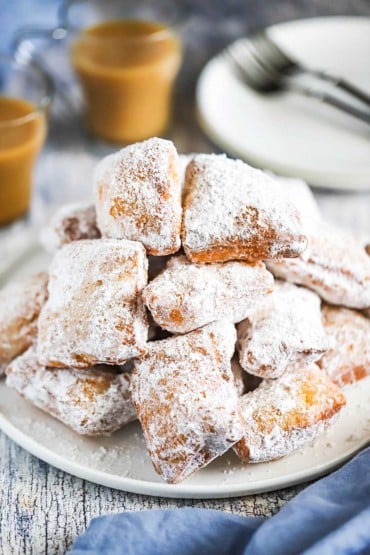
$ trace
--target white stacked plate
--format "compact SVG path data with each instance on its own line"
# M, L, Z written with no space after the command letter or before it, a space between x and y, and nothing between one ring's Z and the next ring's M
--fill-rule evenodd
M303 178L312 185L335 189L370 190L370 126L318 101L290 92L261 95L249 88L236 77L226 59L219 55L207 64L200 77L197 89L197 104L200 123L210 138L224 150L259 167L271 170L279 174ZM348 79L370 93L370 19L357 17L329 17L303 20L280 24L269 28L268 33L289 54L308 66L325 70Z

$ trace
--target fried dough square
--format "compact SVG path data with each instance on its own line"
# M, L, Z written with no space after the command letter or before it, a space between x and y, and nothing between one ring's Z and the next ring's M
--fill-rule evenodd
M297 364L304 367L319 359L325 351L328 345L326 336L322 323L320 298L313 292L286 282L276 281L274 291L269 300L270 304L263 313L252 315L238 325L238 337L237 348L241 365L248 372L264 379L274 379L279 377L289 368Z
M315 291L328 303L359 309L370 307L370 259L362 245L346 232L338 229L331 225L321 222L317 232L308 237L308 247L297 259L271 260L265 262L274 275L293 283L303 285Z
M8 364L16 357L25 351L33 342L37 334L37 321L41 308L46 301L47 297L47 287L48 277L47 273L42 272L5 286L0 292L0 374L2 374Z
M121 364L133 357L146 353L147 327L145 308L141 299L141 292L147 281L147 261L144 247L140 243L122 240L95 240L77 241L65 246L57 252L50 267L49 298L40 315L38 326L38 355L41 364L50 367L66 367L85 368L100 364Z
M235 445L234 450L243 462L255 463L265 462L277 459L289 454L316 438L320 434L333 422L335 417L344 406L346 402L344 394L329 378L325 373L314 364L309 367L298 371L285 373L281 378L274 380L264 380L256 390L241 397L240 403L244 421L244 437Z
M100 232L97 227L96 218L96 213L94 204L87 202L80 202L76 203L72 203L61 206L53 215L47 225L42 229L40 237L42 243L48 252L53 252L64 245L77 240L92 239L96 239L100 238Z
M234 322L240 321L247 316L252 309L273 291L274 281L272 276L262 263L251 265L241 261L232 261L221 264L192 264L183 256L171 258L167 265L167 268L146 286L143 292L143 298L155 321L163 328L173 333L186 333L216 320L228 320Z
M184 206L182 232L182 241L185 252L190 261L204 263L221 262L229 260L242 260L253 262L269 258L296 257L306 248L306 240L296 208L284 198L278 182L264 172L257 170L238 160L232 160L223 155L210 155L202 154L194 157L187 167L186 176L186 192Z
M242 425L238 405L238 398L230 365L230 360L233 354L236 335L234 326L230 323L215 323L185 335L150 343L147 355L135 361L135 369L132 379L132 398L140 421L142 425L147 446L155 469L167 483L178 483L229 449L242 435Z
M370 320L358 312L350 309L325 305L322 310L324 327L329 340L329 349L317 363L328 375L333 382L342 387L353 383L364 378L370 374Z
M79 434L93 436L109 434L119 429L137 417L130 396L130 375L126 373L120 374L107 369L112 367L94 367L87 370L78 370L71 368L50 369L38 364L36 349L33 345L29 350L19 357L8 367L6 384L37 407L56 418Z
M106 157L98 164L95 174L95 193L98 227L104 237L133 240L142 242L148 253L157 256L175 253L181 246L180 234L181 226L181 186L179 173L177 152L172 142L163 139L153 138L142 142L130 145L116 153Z

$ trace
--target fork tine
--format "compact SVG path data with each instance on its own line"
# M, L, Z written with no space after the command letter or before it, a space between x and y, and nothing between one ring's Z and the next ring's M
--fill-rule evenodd
M243 41L243 46L244 50L249 52L250 57L253 58L254 62L259 65L260 71L263 71L265 74L265 79L272 83L273 82L276 86L281 80L281 74L278 67L274 63L270 63L270 60L265 56L261 56L258 50L255 46L253 42L253 41L246 40Z
M275 61L277 64L287 66L291 65L294 66L295 64L294 60L290 58L266 32L261 32L251 37L251 41L255 43L260 50L262 52L271 59Z
M246 39L244 43L244 47L250 51L253 56L263 68L271 74L274 74L274 79L279 79L279 70L275 63L271 61L269 56L266 56L260 47L253 41Z
M254 53L250 46L243 38L231 45L224 51L225 55L232 64L233 68L237 71L238 75L250 86L256 90L261 91L266 91L276 87L276 82L271 73L263 67Z

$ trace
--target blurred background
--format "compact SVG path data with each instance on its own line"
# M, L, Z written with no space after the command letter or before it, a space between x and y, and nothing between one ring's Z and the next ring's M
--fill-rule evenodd
M256 29L280 22L323 16L343 15L370 16L370 3L366 0L292 0L286 1L234 0L179 0L175 2L145 1L140 3L155 11L163 21L169 20L169 27L181 28L182 61L175 85L173 109L170 125L164 133L175 142L179 152L213 151L220 152L220 148L205 136L198 123L194 95L197 79L206 62L236 38L246 35ZM57 81L57 92L49 119L47 140L36 165L33 180L32 208L25 224L39 225L55 208L62 203L91 197L91 175L96 160L118 147L88 132L83 122L74 89L75 85L69 81L69 69L64 61L48 41L36 39L32 33L20 51L21 58L38 57L47 60L49 70ZM28 26L49 29L56 28L61 1L56 0L18 0L14 2L0 0L0 51L14 51L14 40L19 29ZM346 196L347 211L340 222L350 228L357 220L355 212L363 205L356 196ZM323 192L320 199L324 210L337 212L342 196ZM59 93L65 94L72 106L67 106L61 101ZM116 4L123 8L131 2L117 0Z

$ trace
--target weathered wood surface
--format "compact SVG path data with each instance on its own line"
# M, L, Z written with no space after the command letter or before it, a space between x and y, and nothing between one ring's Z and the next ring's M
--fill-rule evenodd
M107 488L74 477L56 469L32 456L6 437L0 432L0 452L1 456L0 473L1 488L0 493L0 555L7 555L50 555L63 554L71 545L76 536L84 530L92 518L101 515L126 511L138 511L148 509L190 507L212 508L249 516L270 516L276 512L303 487L299 486L276 492L239 498L215 500L177 500L137 495Z

